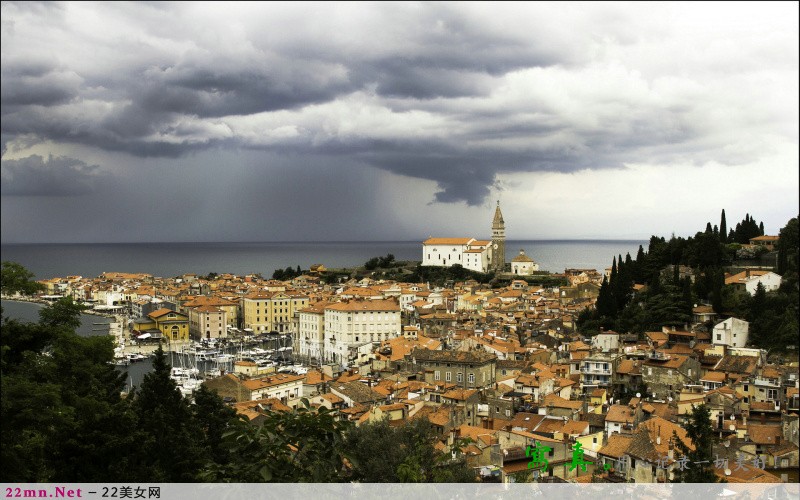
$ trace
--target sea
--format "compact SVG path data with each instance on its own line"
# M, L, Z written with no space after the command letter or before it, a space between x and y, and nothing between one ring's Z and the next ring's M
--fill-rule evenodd
M250 243L126 243L102 244L0 244L3 261L17 262L33 273L37 279L71 276L95 277L105 272L145 273L160 277L173 277L189 273L200 275L230 273L240 275L259 273L270 278L275 270L289 267L306 269L315 264L322 264L329 268L338 268L362 265L371 258L393 254L397 260L422 260L421 241L387 241L383 242L272 242ZM630 253L634 258L640 245L647 247L648 241L641 240L506 240L506 261L510 261L521 249L540 266L540 270L561 273L567 268L596 269L601 272L611 266L613 257Z

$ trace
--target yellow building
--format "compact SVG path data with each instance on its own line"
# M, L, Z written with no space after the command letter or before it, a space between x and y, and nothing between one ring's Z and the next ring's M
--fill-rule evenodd
M266 332L273 331L282 332L297 331L299 313L297 319L294 315L302 309L308 306L309 302L308 296L296 293L283 291L267 292L262 291L249 294L242 298L242 320L243 328L248 328L256 332Z
M169 341L189 341L189 320L187 315L166 308L162 308L152 312L147 316L155 323L155 327L159 329L162 333L163 337Z

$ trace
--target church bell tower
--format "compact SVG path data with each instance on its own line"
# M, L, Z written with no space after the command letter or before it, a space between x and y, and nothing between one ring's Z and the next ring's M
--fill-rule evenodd
M499 201L498 199L492 226L492 248L491 253L492 257L491 262L492 267L495 271L502 272L505 266L505 227Z

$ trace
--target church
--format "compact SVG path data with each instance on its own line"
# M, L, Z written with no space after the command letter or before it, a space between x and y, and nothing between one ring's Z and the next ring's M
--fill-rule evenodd
M458 264L467 269L479 272L503 272L506 263L505 258L505 225L498 200L492 224L492 241L472 238L437 238L431 237L423 242L423 252L422 265L447 267Z

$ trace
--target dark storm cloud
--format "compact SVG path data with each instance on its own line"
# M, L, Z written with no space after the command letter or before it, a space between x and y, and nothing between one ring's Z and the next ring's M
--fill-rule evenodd
M38 155L33 155L25 158L14 160L2 160L0 170L2 177L2 196L75 196L89 194L95 191L107 178L106 174L100 173L98 165L89 165L79 160L66 157L50 157L46 159Z
M0 101L4 108L35 105L42 106L50 106L63 103L74 97L78 96L79 77L71 71L64 71L51 67L55 63L51 61L12 61L3 61L2 68L2 87L0 91Z
M668 39L676 34L655 15L633 14L634 7L611 4L457 4L443 3L335 4L161 4L59 4L58 9L3 2L2 135L5 140L83 144L142 157L177 158L212 148L263 150L291 155L302 162L304 155L332 155L403 175L437 182L436 201L482 204L502 173L541 171L570 172L585 168L617 168L628 162L678 158L697 163L737 158L744 153L731 148L722 126L735 125L729 117L706 121L706 102L714 101L750 127L751 101L705 88L717 75L683 76L710 69L704 60L695 63L690 52L676 58L679 77L660 83L658 72L635 69L678 52L669 43L650 54L654 36ZM718 63L720 76L736 75L740 67ZM65 173L85 180L87 173L67 165ZM79 9L90 9L93 20L80 15Z

